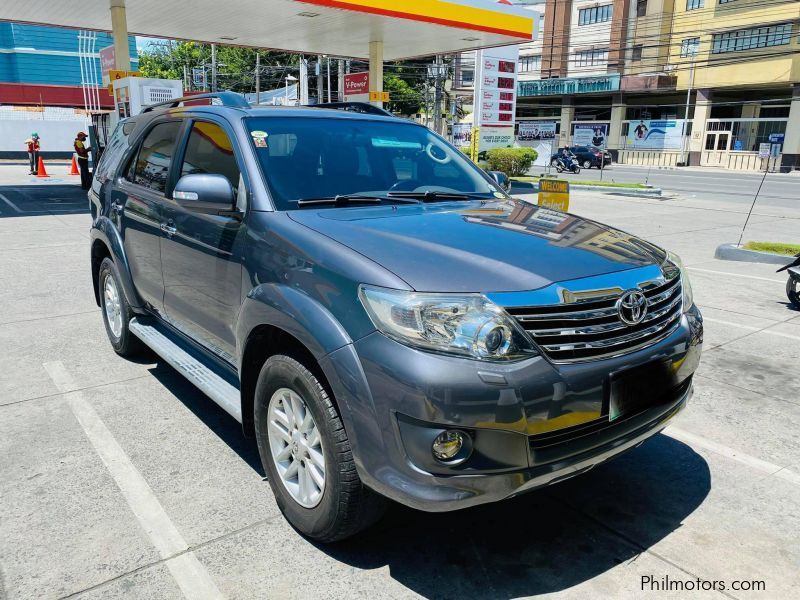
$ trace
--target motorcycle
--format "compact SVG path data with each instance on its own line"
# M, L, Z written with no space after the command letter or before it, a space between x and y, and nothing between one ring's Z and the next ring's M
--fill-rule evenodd
M793 262L777 270L777 272L788 271L789 278L786 285L786 294L791 304L796 308L800 310L800 253L797 253Z
M556 169L559 174L565 171L573 172L571 173L575 174L579 174L581 169L574 155L567 158L560 156L555 160L553 165Z

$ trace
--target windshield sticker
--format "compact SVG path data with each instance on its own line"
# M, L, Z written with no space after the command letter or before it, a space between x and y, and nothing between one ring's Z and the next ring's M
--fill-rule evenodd
M493 195L494 195L495 198L501 199L505 199L506 197L506 195L500 192L495 191Z
M253 140L255 147L260 148L266 148L268 147L267 140L264 138L257 137L253 137Z
M372 146L378 148L394 148L420 150L423 147L419 142L411 142L388 138L371 138Z
M251 136L255 139L255 138L259 138L264 139L268 137L268 133L264 131L258 130L251 132Z

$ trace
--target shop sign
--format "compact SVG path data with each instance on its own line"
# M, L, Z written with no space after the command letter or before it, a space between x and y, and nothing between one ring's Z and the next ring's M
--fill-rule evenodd
M543 179L539 180L538 204L539 206L567 212L569 208L569 182L565 180L555 179Z

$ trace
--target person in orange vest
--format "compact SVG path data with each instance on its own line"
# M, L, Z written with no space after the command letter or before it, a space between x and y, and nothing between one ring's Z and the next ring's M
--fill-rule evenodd
M74 142L74 149L77 156L77 161L79 166L81 179L81 186L83 190L90 190L92 178L89 168L89 148L86 142L87 134L79 131Z
M40 139L37 132L33 132L30 137L25 141L29 158L30 168L29 175L37 175L38 171L38 165L40 146Z

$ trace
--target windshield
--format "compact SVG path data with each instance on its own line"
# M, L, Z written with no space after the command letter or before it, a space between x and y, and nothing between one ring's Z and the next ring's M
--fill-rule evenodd
M486 179L480 170L458 151L426 128L401 121L393 122L350 118L268 117L246 119L253 145L278 210L290 210L304 205L299 201L357 195L387 197L390 193L431 192L464 194L478 198L491 198L500 190Z

